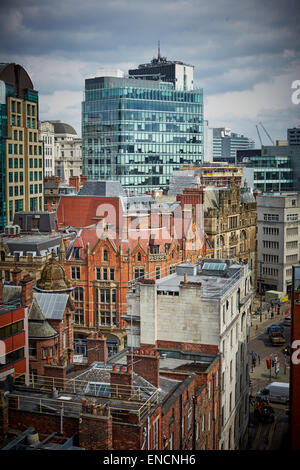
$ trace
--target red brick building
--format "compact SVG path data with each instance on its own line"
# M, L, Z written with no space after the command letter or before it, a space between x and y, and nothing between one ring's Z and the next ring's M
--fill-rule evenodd
M71 296L72 292L72 287L65 274L64 268L58 263L53 252L52 257L46 264L41 273L41 277L37 282L37 286L33 286L34 282L30 275L26 275L21 280L21 269L15 268L12 274L13 282L3 286L3 303L20 305L20 313L23 309L28 312L25 331L20 331L20 338L24 341L27 361L27 371L30 375L30 380L37 380L38 376L49 375L64 378L66 374L66 369L73 361L73 319L74 307ZM14 335L13 340L15 344L21 341Z
M76 352L80 352L80 340L85 341L90 331L100 331L106 335L109 354L124 348L126 333L124 328L126 324L120 317L126 313L126 298L128 286L138 278L158 279L173 272L176 265L186 260L194 262L211 250L203 231L203 191L199 189L186 191L184 195L179 196L176 204L155 204L151 196L139 197L126 197L117 193L120 189L113 186L113 182L108 182L101 196L94 195L100 188L80 192L78 196L62 197L57 210L58 230L68 226L68 231L77 230L77 238L67 246L65 252L61 254L67 274L74 284L74 301L76 308L74 329L77 347ZM109 190L110 183L114 190Z
M300 266L293 266L293 282L291 300L291 328L290 343L291 347L290 364L290 388L289 433L289 445L291 450L300 450L300 369L300 353L299 349L300 345L300 320L299 322L300 314Z
M0 410L3 425L0 433L7 434L8 423L5 428L5 418L9 423L9 428L24 431L32 425L40 434L57 432L66 439L76 435L76 445L89 450L212 450L218 448L219 434L219 384L216 380L220 364L218 356L204 356L196 354L192 357L177 353L175 357L172 351L153 351L140 349L127 354L122 360L123 364L95 363L85 370L69 376L64 383L57 381L58 397L48 398L51 390L51 379L43 383L43 393L33 389L34 395L21 398L23 390L18 386L8 397L8 401Z
M3 385L9 376L22 380L24 383L28 383L29 371L28 342L28 310L26 306L7 304L4 303L3 294L3 283L1 278L0 283L0 381Z

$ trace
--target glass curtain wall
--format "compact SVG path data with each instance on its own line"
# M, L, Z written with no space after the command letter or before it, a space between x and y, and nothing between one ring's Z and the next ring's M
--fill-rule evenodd
M172 172L183 165L201 163L203 159L203 94L202 89L190 91L178 91L170 84L143 80L103 77L86 80L85 100L82 104L83 170L89 179L108 179L119 180L124 187L142 192L155 188L167 186Z

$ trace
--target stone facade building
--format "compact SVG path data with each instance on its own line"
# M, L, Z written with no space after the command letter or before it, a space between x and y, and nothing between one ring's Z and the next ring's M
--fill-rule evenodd
M250 268L253 272L253 285L256 286L257 278L257 262L256 239L256 202L254 197L248 188L242 188L235 186L232 181L228 188L214 188L207 187L204 191L204 228L212 246L214 251L213 258L232 258L240 262L247 262Z
M56 217L55 213L41 212L21 212L15 214L14 221L14 226L6 228L4 233L0 234L0 271L3 279L8 282L12 281L12 272L16 265L21 269L21 276L28 274L36 281L40 278L43 268L51 255L52 249L58 255L64 244L67 246L71 239L75 237L75 234L60 232L56 232Z
M258 282L261 294L269 290L275 290L290 295L292 287L292 266L300 262L300 243L299 239L300 227L300 197L298 193L284 193L276 195L269 195L257 196L257 237L258 243L257 247L258 263Z
M58 120L51 120L49 121L44 121L40 123L40 138L44 141L45 155L45 176L57 176L61 178L64 183L68 182L70 177L82 175L82 139L79 138L74 128L68 124Z

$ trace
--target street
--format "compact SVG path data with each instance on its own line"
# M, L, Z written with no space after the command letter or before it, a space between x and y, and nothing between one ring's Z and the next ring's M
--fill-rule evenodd
M257 358L255 367L251 368L251 357L249 362L250 366L250 395L255 396L258 391L263 388L269 383L277 381L280 382L289 382L289 356L285 356L283 352L283 346L272 346L267 333L267 328L272 324L279 324L283 326L283 334L286 340L285 344L289 344L290 336L290 327L282 325L286 311L289 311L289 304L281 306L280 316L275 313L273 317L264 310L261 317L252 318L251 337L249 347L249 353L253 352L257 354ZM284 449L288 428L288 405L271 403L274 413L274 422L268 423L260 422L254 415L254 407L250 405L247 450L275 450ZM275 375L275 366L271 369L267 369L266 359L275 359L279 361L279 372Z

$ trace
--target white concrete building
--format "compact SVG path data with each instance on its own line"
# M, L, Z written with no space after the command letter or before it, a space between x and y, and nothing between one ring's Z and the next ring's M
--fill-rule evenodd
M213 128L210 128L207 120L203 120L203 130L204 150L204 155L203 162L213 162Z
M183 349L191 352L197 350L209 354L221 353L221 424L220 449L238 449L247 428L249 411L248 394L249 381L248 348L250 337L250 314L253 295L251 272L247 264L237 264L232 260L206 259L195 265L190 264L177 266L175 273L156 281L146 280L138 284L128 292L127 301L128 312L125 318L128 323L128 346L135 347L154 346L158 348Z
M288 294L291 292L292 280L292 265L299 264L300 260L300 241L299 237L300 229L300 195L296 193L281 193L283 194L268 196L257 196L257 231L258 284L259 288L262 292L269 290L274 290Z
M82 139L78 137L77 133L73 127L59 120L52 120L50 121L45 121L40 124L41 139L45 141L45 176L57 176L61 177L63 183L69 183L69 178L73 176L82 176ZM53 156L51 163L51 173L47 173L48 169L50 170L47 166L47 158L49 158L50 154ZM51 140L51 149L50 144L46 143ZM46 145L50 147L48 151Z
M54 132L54 128L53 124L47 121L39 122L39 139L43 141L44 145L44 172L45 176L55 176L55 145Z

